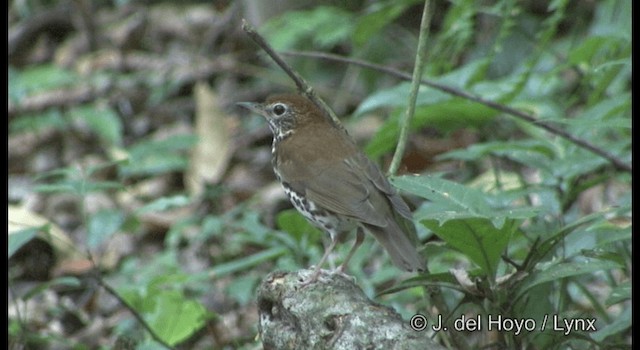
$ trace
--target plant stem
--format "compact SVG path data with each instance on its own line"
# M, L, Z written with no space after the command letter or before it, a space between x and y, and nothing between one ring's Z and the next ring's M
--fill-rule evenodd
M425 0L422 16L417 50L412 79L409 99L406 111L401 121L401 128L398 142L388 173L390 175L395 175L400 165L408 140L408 134L411 120L415 112L415 106L419 88L421 84L421 80L426 52L426 45L430 23L429 0Z

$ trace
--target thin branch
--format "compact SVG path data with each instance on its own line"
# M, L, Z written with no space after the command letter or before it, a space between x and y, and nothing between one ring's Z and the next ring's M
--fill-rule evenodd
M471 101L476 102L530 123L543 129L551 133L564 138L578 146L591 152L607 160L618 170L628 172L632 172L632 166L616 156L609 152L596 146L588 141L573 135L561 129L550 123L538 119L531 115L511 107L483 98L461 90L426 79L421 79L421 83L454 96L460 97ZM402 80L411 80L412 76L408 73L392 68L357 59L348 58L337 55L318 52L284 52L281 54L295 56L316 58L329 60L351 64L380 71L396 77Z
M409 97L407 108L400 124L400 133L395 152L388 171L388 175L394 175L397 171L401 163L408 140L408 134L411 120L414 116L417 97L423 70L426 53L426 44L429 31L430 18L429 5L429 0L425 0L420 27L418 43Z
M268 54L274 61L295 83L299 91L312 101L323 111L325 115L333 121L336 126L343 130L344 129L341 123L331 108L317 95L312 87L303 79L301 75L288 65L282 58L266 41L256 30L253 26L243 19L242 22L242 28L250 38Z
M101 273L96 269L94 277L100 286L108 293L118 300L136 319L149 333L154 340L163 346L168 349L175 350L176 348L165 342L153 329L140 314L137 310L119 295L102 277Z

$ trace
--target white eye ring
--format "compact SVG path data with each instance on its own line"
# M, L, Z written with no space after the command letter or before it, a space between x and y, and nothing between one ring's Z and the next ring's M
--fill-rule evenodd
M281 116L285 114L286 113L288 109L287 105L286 105L282 103L277 103L273 105L272 109L273 113L277 116Z

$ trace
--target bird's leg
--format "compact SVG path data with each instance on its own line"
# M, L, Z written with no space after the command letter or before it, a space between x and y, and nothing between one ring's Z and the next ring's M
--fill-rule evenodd
M301 284L304 286L309 285L317 280L321 271L322 265L323 265L330 254L334 249L337 244L338 239L336 238L338 237L332 237L330 245L327 247L324 254L316 266L313 273L310 278L306 281Z
M353 246L349 252L347 256L343 262L337 270L339 272L343 274L346 269L347 265L351 258L362 243L364 239L364 233L362 228L358 227L356 231L356 239Z

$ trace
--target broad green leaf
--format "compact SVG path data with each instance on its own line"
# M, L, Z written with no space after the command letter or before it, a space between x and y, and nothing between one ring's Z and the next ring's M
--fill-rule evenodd
M37 233L42 230L42 227L30 227L24 229L13 231L9 231L8 238L8 258L11 258L16 251L36 237Z
M414 3L419 2L419 0L403 0L405 1L385 2L376 2L372 3L369 9L370 12L358 18L356 26L354 30L353 37L354 43L358 46L362 46L371 40L372 36L377 34L381 29L400 15L408 7Z
M549 282L558 281L564 278L570 277L602 271L620 268L620 264L605 260L587 260L576 262L565 262L545 264L542 270L539 270L531 274L531 275L519 288L516 299L528 292L528 290L537 285Z
M495 276L496 269L501 255L504 251L512 235L518 227L521 221L516 220L508 220L500 228L496 228L490 220L482 218L467 218L461 219L448 220L440 225L437 220L421 220L421 223L431 230L439 237L449 244L449 245L463 253L470 259L483 269L488 275Z
M114 209L106 209L97 212L90 217L88 225L88 231L87 244L90 249L95 249L120 229L125 220L125 217L122 211Z
M260 275L249 274L251 275L245 275L235 278L229 283L225 289L228 295L242 305L246 305L253 300L255 297L254 293L256 285L260 282Z
M174 345L186 339L195 332L203 327L209 315L205 307L200 303L184 296L181 292L173 290L162 290L157 293L151 294L146 296L146 304L153 304L152 310L145 315L150 325L159 336L170 345Z
M395 148L400 132L398 121L400 111L395 111L390 117L377 131L367 144L364 150L367 155L373 158L377 158L391 151Z
M406 109L406 107L411 86L410 82L402 82L390 88L379 90L372 94L362 101L354 113L354 116L359 116L380 108L398 108ZM472 62L444 75L431 79L436 82L448 86L458 88L463 88L468 81L472 79L477 70L481 68L484 63L483 60L476 60ZM416 102L416 106L430 105L448 101L455 98L458 104L465 106L475 106L476 104L465 99L457 98L441 90L425 85L420 85ZM458 116L447 115L450 118ZM487 108L482 105L481 108Z
M278 228L289 233L295 237L297 241L301 241L303 236L312 233L319 237L320 233L319 230L309 223L298 211L294 209L289 209L291 210L286 210L279 213L276 219L276 221Z
M437 103L418 106L410 125L410 130L418 130L425 127L435 128L445 133L468 127L478 127L489 121L495 116L496 112L489 108L480 104L466 101L462 99L457 98L455 99L450 99ZM399 138L400 128L398 122L398 117L404 113L404 109L398 108L393 112L391 117L381 126L366 146L365 151L372 157L377 157L394 149Z
M52 64L41 64L21 70L13 69L9 69L8 89L10 98L15 101L19 101L22 97L43 91L50 90L67 86L78 81L78 77L73 71L62 68Z
M13 118L9 124L9 134L27 132L37 132L51 128L59 130L65 130L69 125L69 121L63 117L59 110L55 109L49 109L40 113L34 114L21 115L20 118Z
M184 170L188 164L188 159L184 154L188 150L195 145L197 141L197 137L190 135L177 135L161 140L145 140L138 143L129 148L128 161L123 163L120 169L124 176L133 176L156 175L167 172L172 171Z
M278 50L285 50L300 46L307 47L313 47L317 49L324 47L330 47L342 41L350 40L354 24L353 14L337 7L329 6L317 6L311 10L305 11L291 11L285 12L281 15L270 20L262 29L264 34L271 46Z
M68 111L72 118L86 122L90 129L98 135L102 139L111 145L119 145L122 143L123 127L122 122L119 117L110 107L97 104L91 105L84 105L72 108Z
M537 163L548 162L555 157L555 150L553 145L543 140L519 140L517 141L495 141L472 145L466 148L448 152L438 157L438 159L456 159L469 161L481 159L489 155L505 156L515 161L522 160L523 163L528 162L520 157L529 155L526 159L533 159Z
M390 88L381 90L369 96L361 102L353 116L359 116L380 108L387 108L406 107L411 86L407 81ZM420 87L416 102L416 106L420 106L445 101L453 98L445 93L433 88L424 85Z
M607 251L610 251L612 243L627 240L631 241L632 236L631 227L622 228L611 224L606 221L601 221L581 229L577 229L564 239L563 246L565 256L570 257L579 254L592 254L594 257L607 258ZM616 254L618 258L624 258Z
M273 230L269 228L264 225L262 219L261 214L255 211L245 211L242 215L241 219L238 223L241 229L247 231L251 237L257 239L261 241L270 234Z
M573 221L563 227L560 228L556 231L549 234L545 232L541 237L544 238L538 245L535 254L537 256L534 261L544 258L548 254L555 249L555 248L559 243L564 241L568 235L577 231L581 226L596 223L603 220L603 213L599 212L596 212Z
M435 220L442 224L449 220L469 218L482 218L490 221L500 230L506 219L523 219L536 215L536 209L528 207L496 207L491 205L489 200L492 196L476 189L453 182L430 176L402 176L390 178L391 182L398 188L429 200L428 206L424 206L416 212L415 217L420 220L426 219Z
M23 206L8 205L8 223L9 245L8 253L15 254L15 251L32 239L31 235L35 232L36 236L50 244L54 249L57 256L62 256L69 259L83 258L82 254L76 247L74 243L61 228L49 219ZM20 234L15 238L10 237L16 233Z
M433 127L445 133L451 132L463 128L475 128L483 125L492 120L497 113L492 109L484 105L459 98L456 98L428 105L420 106L416 108L414 118L411 123L411 128L415 130L424 127Z

